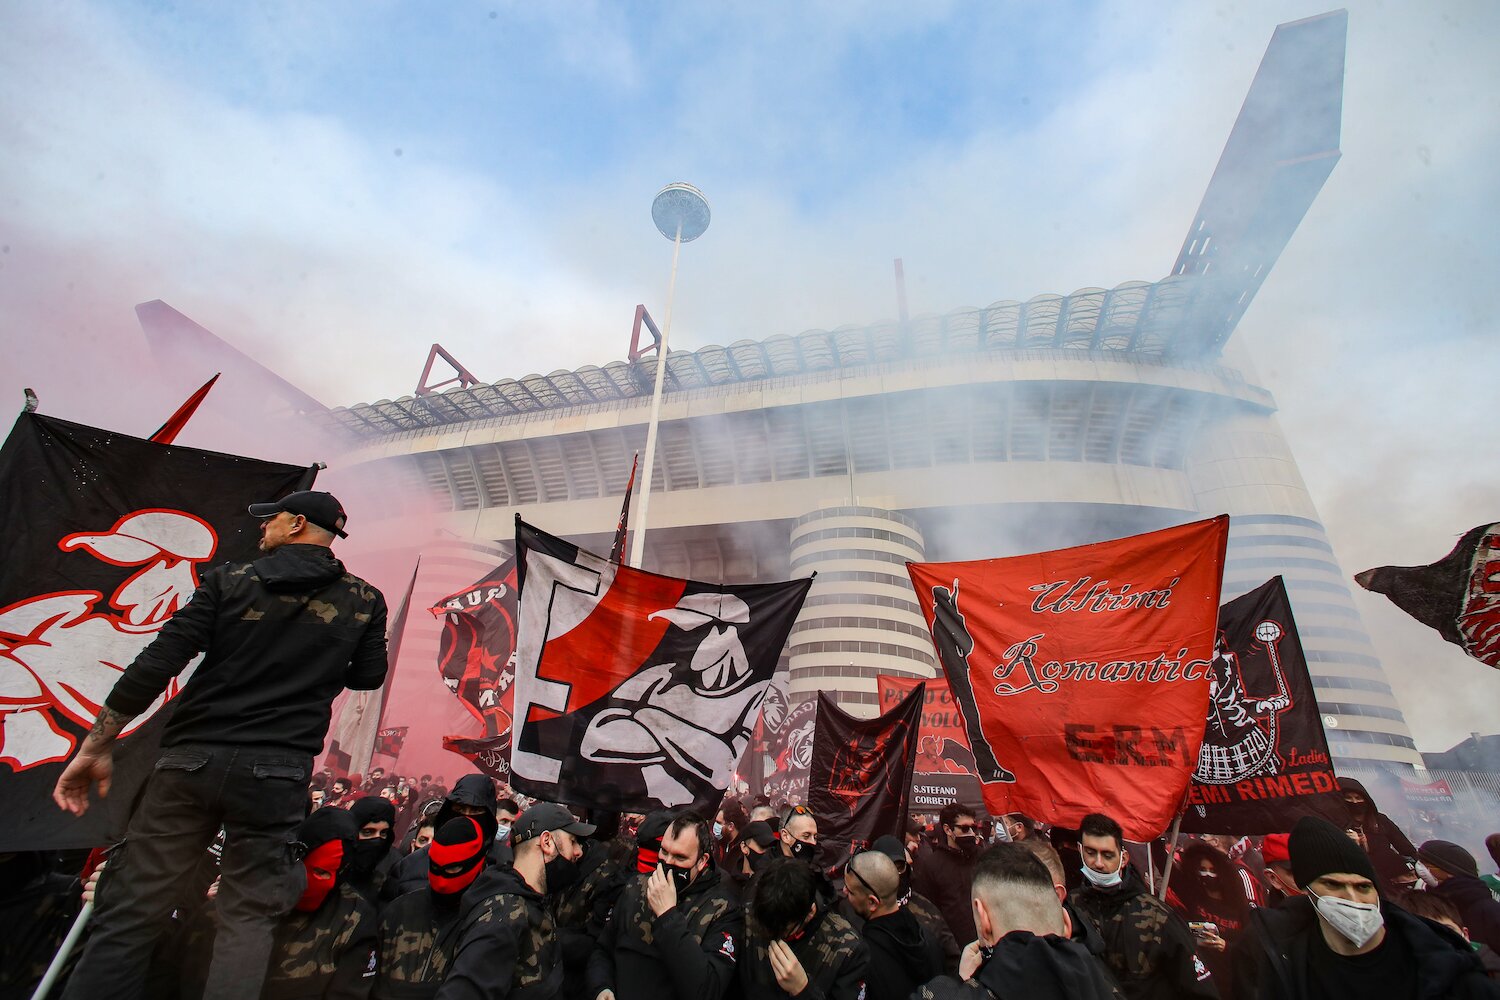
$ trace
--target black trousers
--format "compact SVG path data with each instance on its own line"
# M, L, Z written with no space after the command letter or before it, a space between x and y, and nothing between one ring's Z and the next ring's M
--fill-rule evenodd
M142 997L152 952L172 910L203 901L182 901L179 886L223 827L226 834L216 906L219 924L205 995L210 1000L255 1000L260 994L269 961L274 923L292 908L305 886L305 871L289 846L292 832L303 818L312 758L298 751L194 743L164 748L129 824L124 844L111 854L98 888L91 934L64 996L66 1000Z

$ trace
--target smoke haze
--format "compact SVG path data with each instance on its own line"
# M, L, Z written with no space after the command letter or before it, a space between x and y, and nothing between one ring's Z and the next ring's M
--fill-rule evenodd
M1142 14L1137 4L753 4L722 10L681 4L634 16L612 6L263 4L191 9L128 3L6 4L0 14L0 352L0 397L20 409L22 385L37 388L45 413L147 435L212 372L163 369L150 358L132 307L160 297L329 406L407 395L434 340L486 381L622 358L637 301L661 318L671 249L649 224L650 196L667 181L688 180L708 193L715 219L706 237L684 249L672 338L679 349L892 318L896 310L890 259L903 257L914 315L1166 275L1275 25L1326 9L1301 3L1198 4L1183 1ZM1471 526L1500 517L1491 398L1499 215L1500 7L1457 3L1351 3L1341 161L1234 335L1230 360L1275 393L1283 426L1345 571L1436 560ZM1500 679L1377 597L1354 594L1421 749L1444 749L1474 730L1492 730ZM246 421L217 389L181 442L301 462L325 458L311 441L278 437ZM409 538L381 539L390 566L353 566L397 593L410 575ZM380 502L376 483L357 502Z

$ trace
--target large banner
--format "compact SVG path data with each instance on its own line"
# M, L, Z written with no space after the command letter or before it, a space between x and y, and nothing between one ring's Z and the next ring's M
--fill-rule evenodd
M808 803L818 822L821 860L828 865L840 863L881 835L902 836L908 811L923 695L921 684L891 710L873 719L858 719L843 712L827 692L818 692L815 733L809 777Z
M789 711L780 729L768 742L768 754L773 766L764 781L763 792L773 802L807 803L809 787L809 771L811 764L816 721L816 698L807 698Z
M994 816L1016 811L1059 825L1075 828L1083 816L1104 806L1122 823L1127 840L1146 841L1164 832L1181 806L1203 737L1228 518L1222 517L1113 541L1004 559L907 565L975 757L987 810Z
M641 812L690 804L710 814L715 808L749 739L780 653L812 580L750 585L712 584L667 577L616 564L526 524L517 518L517 558L521 591L514 713L519 727L511 752L511 785L525 794L565 803Z
M438 669L447 687L484 728L478 740L461 736L445 736L443 746L479 764L482 770L506 782L513 720L518 588L517 561L512 557L466 589L441 599L429 611L444 620L439 647ZM489 765L482 764L475 755L482 752Z
M925 687L910 805L912 812L937 813L946 805L957 802L981 809L982 793L960 714L944 678L922 679L899 675L880 675L877 679L880 712L888 712L920 685Z
M1465 534L1449 554L1434 564L1415 567L1384 566L1360 572L1354 579L1366 590L1383 594L1409 615L1438 632L1446 640L1463 648L1469 655L1490 666L1500 668L1500 522L1476 526Z
M147 711L130 723L115 753L111 794L78 819L58 809L50 795L63 766L92 725L101 706L126 666L151 642L171 615L190 600L204 571L221 562L256 558L260 524L245 508L311 485L313 473L308 469L148 441L33 413L21 414L0 451L0 522L6 530L6 552L0 563L0 802L0 851L100 846L121 833L140 786L151 769L170 700L191 676L192 664Z
M1334 773L1308 669L1281 576L1222 606L1212 665L1208 722L1181 829L1187 832L1257 835L1288 832L1302 814L1317 813L1336 823L1345 823L1346 813Z

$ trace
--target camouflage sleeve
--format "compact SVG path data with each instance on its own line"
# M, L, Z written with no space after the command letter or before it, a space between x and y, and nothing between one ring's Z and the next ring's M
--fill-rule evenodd
M130 719L146 710L196 655L208 649L217 615L219 583L224 570L221 566L206 574L187 605L174 612L149 645L143 649L121 675L106 699L107 707Z
M721 1000L730 990L736 979L738 950L743 942L744 930L743 912L738 906L728 905L720 916L709 924L700 942L691 932L687 922L676 907L654 919L654 930L657 949L671 976L676 997L691 997L695 1000Z
M367 1000L377 980L379 938L374 908L361 899L356 908L358 919L346 945L337 958L336 968L322 996L326 1000Z
M798 996L797 1000L866 1000L866 980L869 968L869 950L863 939L856 939L855 944L839 969L831 989L826 996L812 983Z
M366 627L355 650L347 676L346 687L355 690L374 690L383 686L388 670L387 627L387 607L383 596L378 590L374 592L374 604L370 621Z
M436 994L436 1000L489 1000L509 994L515 975L519 952L515 926L492 911L482 916L463 931L447 977Z
M1187 1000L1219 1000L1220 994L1211 974L1196 954L1196 943L1183 921L1173 911L1162 930L1162 979L1173 984L1172 995Z

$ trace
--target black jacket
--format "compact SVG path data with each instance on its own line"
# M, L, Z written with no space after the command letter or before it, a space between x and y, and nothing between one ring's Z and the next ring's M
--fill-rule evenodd
M957 976L961 954L961 948L945 921L933 903L919 893L912 890L902 908L914 917L925 935L936 944L943 959L941 973ZM864 920L853 909L846 898L840 898L836 911L858 932L863 933Z
M587 988L588 968L617 901L627 884L635 875L634 864L612 854L608 845L591 839L585 843L585 853L577 864L578 880L556 893L548 892L548 901L557 931L564 970L563 996L569 1000L594 1000L596 993Z
M920 921L905 907L900 907L892 913L864 921L860 931L870 953L870 967L867 980L869 1000L905 1000L923 984L943 973L945 964L941 945L926 933Z
M975 859L935 841L928 841L913 860L912 885L914 891L926 897L934 903L960 946L965 946L977 938L972 914L971 889Z
M589 961L586 996L595 998L601 989L612 989L620 1000L720 1000L732 990L736 977L736 960L743 944L744 916L736 895L724 884L717 869L708 868L680 894L677 905L658 917L650 908L644 887L650 875L638 875L625 886Z
M1435 896L1452 904L1459 912L1462 924L1467 930L1471 939L1495 950L1500 950L1500 903L1495 900L1488 887L1478 878L1465 875L1455 875L1428 890Z
M1338 782L1342 789L1358 791L1367 801L1361 809L1350 811L1352 821L1358 823L1366 837L1367 853L1385 890L1393 889L1398 878L1408 873L1407 862L1415 859L1416 849L1401 829L1385 814L1380 812L1362 783L1355 779L1340 776Z
M1322 932L1311 900L1296 897L1274 908L1256 910L1251 916L1251 930L1243 941L1250 954L1236 957L1235 993L1239 1000L1305 1000L1310 997L1306 979L1310 937ZM1500 985L1489 980L1477 955L1462 938L1442 926L1420 918L1389 902L1381 901L1387 934L1399 935L1414 957L1421 1000L1471 1000L1500 997Z
M920 990L916 1000L1010 1000L1015 997L1030 1000L1120 1000L1122 995L1111 981L1103 965L1082 946L1073 941L1053 935L1037 936L1025 931L1015 931L998 941L991 956L972 979L963 982L948 976L938 978Z
M156 637L124 671L106 700L108 707L130 718L142 713L199 652L206 654L182 690L160 742L164 748L187 742L271 746L313 754L321 752L330 720L332 700L346 687L370 691L383 685L387 671L386 604L379 590L347 572L327 547L315 545L284 545L252 563L226 564L207 571L189 603L172 615Z
M457 947L457 931L461 907L461 894L437 894L428 887L406 894L388 904L381 915L379 972L373 995L376 1000L427 1000L435 996L448 971Z
M1203 998L1215 1000L1220 996L1207 970L1196 957L1194 940L1185 923L1167 905L1151 894L1135 871L1127 866L1123 882L1105 890L1086 883L1069 895L1073 913L1090 921L1103 942L1106 963L1125 996L1133 1000L1176 1000L1180 998Z
M554 925L543 898L511 867L486 870L463 895L458 931L458 945L447 977L436 995L441 1000L552 1000L560 993L564 976Z

